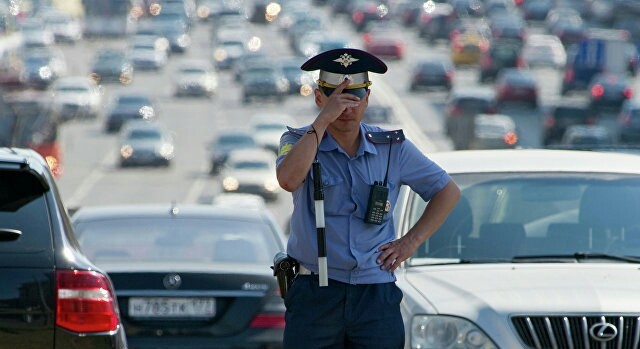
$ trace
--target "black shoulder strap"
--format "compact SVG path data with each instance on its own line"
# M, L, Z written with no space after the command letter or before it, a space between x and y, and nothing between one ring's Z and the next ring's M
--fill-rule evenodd
M402 128L397 130L377 132L367 132L366 136L367 140L373 143L380 144L384 144L399 143L405 140L405 138Z

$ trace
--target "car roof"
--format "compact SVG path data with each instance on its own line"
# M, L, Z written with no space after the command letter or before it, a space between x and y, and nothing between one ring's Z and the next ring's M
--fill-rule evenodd
M31 168L42 177L45 177L44 172L48 171L48 166L44 159L35 150L28 148L0 147L0 168L8 167L12 169L15 165L21 168Z
M256 214L256 210L241 210L210 205L198 204L181 205L169 204L123 204L119 205L87 206L79 208L72 217L74 221L107 219L115 217L122 218L202 218L225 219L252 221L261 220L269 214L265 211L260 211L259 215Z
M495 149L491 150L463 150L431 153L427 155L450 174L463 173L525 172L552 172L617 173L640 174L640 156L632 154L603 151L560 150L554 149L513 149L501 150Z

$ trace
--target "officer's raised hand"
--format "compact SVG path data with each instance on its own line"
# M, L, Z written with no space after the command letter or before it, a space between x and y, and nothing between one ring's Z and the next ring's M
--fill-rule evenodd
M321 113L318 116L317 121L321 122L325 125L329 125L333 122L343 113L345 109L359 106L360 102L360 98L352 94L342 92L352 81L348 79L344 79L335 89L328 98L321 89L316 96L316 102L322 109Z

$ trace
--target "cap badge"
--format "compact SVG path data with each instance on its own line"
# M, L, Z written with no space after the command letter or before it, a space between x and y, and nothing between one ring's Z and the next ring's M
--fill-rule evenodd
M346 53L344 53L338 59L332 60L335 62L339 63L345 67L347 67L353 63L354 62L358 61L359 59L354 58L350 55Z

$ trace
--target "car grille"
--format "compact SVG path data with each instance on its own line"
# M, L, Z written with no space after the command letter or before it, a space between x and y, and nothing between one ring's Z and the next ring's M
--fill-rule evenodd
M527 348L580 349L636 349L640 343L640 314L632 315L598 315L546 316L520 316L512 317L512 321L521 340Z

